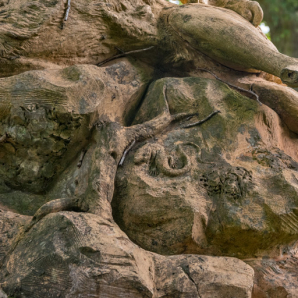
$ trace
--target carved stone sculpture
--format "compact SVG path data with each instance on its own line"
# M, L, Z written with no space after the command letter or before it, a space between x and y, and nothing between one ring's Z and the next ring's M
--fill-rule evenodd
M178 6L163 0L117 0L91 1L62 2L43 0L38 2L9 0L0 4L0 228L0 297L150 297L154 298L179 297L230 297L245 298L296 297L298 286L295 276L297 272L298 204L298 94L288 86L298 87L298 64L296 59L282 55L257 27L264 16L258 2L242 0L208 1L182 1L186 5Z

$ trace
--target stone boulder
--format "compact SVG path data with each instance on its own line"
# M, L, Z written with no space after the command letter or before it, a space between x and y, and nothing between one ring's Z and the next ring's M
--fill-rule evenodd
M201 125L190 129L178 124L157 137L138 145L135 150L131 151L124 166L118 170L115 195L112 204L116 221L132 240L145 249L162 254L198 253L236 256L240 258L253 257L264 253L279 244L288 244L297 239L298 213L298 185L297 140L287 127L281 124L275 112L270 109L242 96L221 83L213 80L197 78L166 78L152 83L135 121L143 121L158 114L162 108L161 87L166 85L169 104L172 114L185 111L198 112L202 120L217 109L221 112Z
M89 144L92 130L99 116L110 121L118 121L123 124L131 122L132 113L138 104L149 81L151 72L150 68L137 63L132 64L125 58L112 65L100 68L92 65L77 65L58 70L36 71L30 71L18 75L0 79L0 136L4 138L0 143L0 202L24 214L32 214L48 199L41 195L46 193L57 178ZM23 194L24 190L30 194ZM29 203L34 200L35 204Z
M49 215L33 227L10 255L7 260L6 269L1 272L2 288L10 296L17 297L66 297L71 298L95 296L100 297L150 297L154 298L179 297L196 297L209 298L232 297L247 298L251 297L254 274L252 268L241 261L234 258L191 255L166 257L145 251L133 243L128 238L113 221L100 218L95 215L70 212L64 212Z
M0 0L0 297L19 298L135 297L170 298L275 298L298 297L297 271L298 231L298 93L285 85L298 87L298 60L281 54L256 26L262 21L262 10L257 2L246 0L182 0L186 5L178 6L163 0L48 1Z

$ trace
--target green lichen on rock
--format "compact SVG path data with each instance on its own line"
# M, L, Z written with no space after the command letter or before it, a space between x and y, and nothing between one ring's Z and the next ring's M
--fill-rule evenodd
M288 217L281 214L291 212L296 208L297 191L283 176L282 169L292 170L295 163L289 156L281 152L276 155L270 155L273 163L280 166L268 168L268 164L262 164L270 177L267 181L258 182L258 167L261 163L253 162L258 151L264 146L262 136L256 125L256 118L259 112L260 106L257 102L246 97L231 89L224 84L215 80L196 78L164 78L151 84L146 97L135 119L135 123L145 121L161 113L165 107L162 91L166 85L166 95L171 113L190 111L200 114L187 121L192 122L204 118L216 109L222 111L204 123L189 129L184 129L183 125L177 124L145 144L139 144L136 152L131 152L127 158L126 166L118 171L113 206L115 220L131 239L146 249L163 254L192 253L208 253L230 255L242 258L255 255L280 243L284 244L289 243L297 237L297 232L286 228ZM164 156L165 168L173 166L173 172L178 169L182 172L177 177L157 167L160 156ZM191 166L189 171L182 171L185 164L175 149L178 143L183 149ZM287 198L279 203L279 210L275 207L274 198L282 196L281 192L277 193L274 189L281 190ZM273 182L273 178L284 180L282 184ZM239 149L242 154L231 158ZM151 148L160 148L156 150L147 151ZM272 188L271 183L277 185Z

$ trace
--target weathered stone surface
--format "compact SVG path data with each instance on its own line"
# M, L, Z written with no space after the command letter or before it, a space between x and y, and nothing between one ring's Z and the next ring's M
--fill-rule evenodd
M0 206L4 211L0 212L0 296L18 298L81 297L224 298L253 298L295 297L297 291L298 182L297 93L281 84L281 80L290 86L298 85L297 60L280 54L256 26L262 18L261 8L256 2L244 0L185 0L186 3L201 2L178 7L164 0L134 0L72 1L67 22L63 21L67 3L51 1L0 0L0 155ZM233 90L214 76L247 90ZM255 101L257 93L263 106ZM116 60L117 56L132 56Z
M196 297L209 298L213 297L217 298L226 297L251 297L251 283L250 279L253 274L253 270L249 267L244 265L241 261L234 258L216 257L192 255L185 256L169 257L163 260L159 257L159 261L156 265L156 275L158 279L157 286L159 289L157 297ZM170 275L174 276L173 280L167 279ZM172 286L175 285L175 290ZM185 291L187 289L188 293Z
M157 18L156 14L165 6L172 6L166 1L132 0L124 0L120 2L115 0L107 0L99 2L93 1L72 1L68 20L64 24L63 31L61 28L66 8L65 2L44 0L38 2L32 1L11 0L2 2L0 18L1 25L0 30L0 46L1 76L6 76L33 69L46 69L63 67L75 64L95 64L115 54L119 53L115 46L128 51L156 44L156 36L157 30L156 26ZM151 1L155 4L150 7Z
M17 234L21 226L25 225L26 221L27 221L31 218L29 217L14 213L10 211L4 209L0 209L0 263L3 261L11 246L14 238ZM1 296L1 287L0 289L0 298Z
M297 59L286 56L279 53L273 44L256 28L252 24L245 22L243 18L233 11L201 4L190 4L190 5L163 10L161 14L160 31L163 38L162 42L166 45L171 44L174 51L173 60L188 60L197 61L196 57L199 53L203 53L207 56L224 65L234 69L249 71L262 70L281 78L284 83L290 86L294 87L298 86ZM202 67L201 63L197 63L198 67Z
M281 125L277 114L267 107L258 104L214 80L195 78L166 78L152 84L134 123L151 119L158 115L165 105L161 90L165 84L171 114L200 111L199 118L203 118L217 108L222 112L199 127L184 130L179 123L149 142L144 147L142 142L129 153L122 169L118 170L116 193L113 203L115 218L131 239L146 249L164 254L195 253L208 253L241 257L263 255L281 243L289 243L298 237L295 228L297 163L296 139L290 139L291 134L286 127ZM129 297L197 297L199 290L201 297L224 297L231 294L240 297L251 297L252 271L234 259L224 258L208 258L201 256L190 256L160 257L139 248L114 224L108 201L102 200L101 212L96 215L69 213L52 214L33 226L6 260L3 288L6 292L31 297L33 292L39 297L45 289L52 295L71 297L93 293L106 293L107 297L120 293ZM88 185L88 175L95 156L93 144L85 156L79 176L77 172L78 156L49 193L50 198L70 192L74 195L78 191L83 194ZM95 277L91 264L81 260L81 253L92 259L108 254L113 266L116 257L117 275L107 273L107 278ZM202 283L202 276L198 275L202 266L209 276L219 280L216 284ZM127 250L136 252L132 261L127 261L127 255L118 257L119 251ZM155 279L150 278L149 266L144 268L143 257L154 267ZM72 179L79 181L78 190L72 190ZM255 293L263 280L259 276L256 280ZM187 279L185 263L192 268ZM268 285L268 292L277 287L274 283ZM36 263L28 265L30 259L37 259ZM227 285L224 276L233 282ZM251 272L240 276L238 272ZM236 271L235 278L229 270ZM98 267L102 270L104 260ZM119 233L116 240L112 236ZM39 243L44 243L41 251ZM259 199L264 194L265 200ZM171 277L165 278L167 272ZM269 186L264 189L265 182ZM32 280L40 280L33 284Z
M287 252L282 258L277 259L271 258L268 256L264 257L260 260L256 260L248 262L254 269L255 275L255 283L252 298L270 298L274 297L281 298L286 297L296 298L298 297L297 286L297 262L298 262L297 258L296 249Z
M295 87L298 83L298 68L297 60L286 56L279 53L274 46L255 26L259 24L262 17L262 11L258 4L253 1L236 0L222 1L210 1L211 4L219 7L198 3L186 5L181 8L164 0L122 0L121 2L113 0L106 0L100 3L87 2L80 0L71 4L71 8L67 22L63 21L66 8L61 2L44 0L37 4L33 1L12 0L3 3L0 18L2 25L0 29L0 59L2 66L0 76L7 76L33 69L57 68L77 64L96 64L123 52L143 49L155 46L150 51L150 58L142 52L135 55L142 58L148 63L158 66L165 63L174 61L186 64L193 60L198 62L205 61L205 55L229 67L242 70L253 69L262 70L281 77L285 83ZM161 52L164 59L159 59Z
M167 85L167 94L172 114L188 110L197 111L202 119L216 109L222 112L200 126L188 129L175 126L169 131L146 143L140 144L136 150L131 152L124 167L118 171L114 201L114 214L117 221L131 239L144 248L162 254L193 253L208 253L244 257L260 254L278 244L289 243L298 238L296 227L298 220L297 214L298 200L298 174L297 151L291 149L297 148L297 139L282 139L278 136L290 134L286 127L279 126L277 117L270 122L267 118L278 116L272 111L247 98L241 96L224 85L213 80L194 78L177 79L167 78L155 82L150 87L146 98L136 120L146 120L148 110L148 117L153 117L161 112L163 102L159 96L163 85Z
M199 256L194 255L171 257L163 257L143 250L131 242L125 234L112 221L104 220L95 215L64 212L50 215L33 227L28 233L26 239L22 240L15 251L9 257L4 274L5 278L2 287L10 296L17 297L81 297L97 296L102 297L157 297L193 297L212 298L229 297L250 298L253 282L253 270L243 262L234 258Z
M129 122L135 106L137 106L147 86L151 73L151 69L138 63L131 64L126 58L110 66L100 68L90 65L81 65L73 66L59 70L37 71L26 72L19 75L1 79L0 96L0 136L6 136L4 141L0 143L0 160L1 164L0 173L0 201L21 212L31 214L35 212L38 205L26 203L26 199L21 199L18 190L25 190L35 194L45 193L56 178L88 144L94 124L99 117L111 121L118 121L124 124ZM36 195L34 200L39 201L39 207L46 199ZM17 205L19 200L23 200L23 204Z
M0 298L7 298L7 296L0 288Z
M273 109L277 114L279 114L282 120L287 126L289 129L297 134L298 132L297 120L298 114L297 105L298 107L298 93L294 90L278 84L271 83L264 81L257 81L253 83L253 90L261 96L263 103L267 105Z

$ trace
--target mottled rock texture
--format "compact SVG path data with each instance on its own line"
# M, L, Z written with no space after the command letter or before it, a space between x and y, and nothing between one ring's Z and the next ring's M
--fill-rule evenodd
M298 92L283 84L298 85L298 60L280 54L257 26L262 18L262 11L257 2L244 0L183 1L186 5L179 7L164 0L137 0L71 1L68 18L64 21L67 5L62 1L0 0L0 278L0 297L21 298L133 297L172 298L298 298L298 245Z
M30 194L6 194L8 189L27 191L35 195L39 203L46 198L37 195L46 193L58 176L87 145L90 139L92 127L97 120L99 114L107 119L121 123L129 122L134 109L138 104L151 76L150 68L136 64L135 67L125 60L106 67L99 68L91 65L82 65L72 66L59 70L35 71L23 73L19 75L0 79L0 99L0 127L1 135L7 136L1 145L0 161L1 165L0 172L0 201L21 211L24 207L34 212L36 207L30 203ZM29 198L18 199L21 195Z
M202 119L216 109L222 112L200 126L184 129L178 125L154 139L138 145L135 154L132 150L125 167L119 169L116 182L116 192L113 203L116 219L130 238L144 248L162 254L193 253L201 253L236 256L241 258L254 256L261 250L265 250L277 244L289 243L297 238L298 174L297 151L298 139L287 140L285 145L278 139L277 128L270 123L263 128L266 119L276 116L275 112L244 97L217 81L197 78L167 78L154 82L149 88L148 93L140 110L136 117L136 122L159 114L163 104L162 100L156 101L163 85L167 86L170 109L173 113L199 109L199 114ZM280 136L290 134L289 129L280 127ZM273 135L271 141L267 140L267 135ZM139 154L144 157L140 162Z
M60 296L65 297L183 297L221 297L228 295L237 295L237 297L250 297L252 289L253 273L252 268L236 258L200 256L192 255L183 256L165 257L145 251L131 242L125 234L113 222L102 219L95 215L66 212L48 215L42 222L35 225L13 253L7 266L7 273L5 291L17 297L56 297Z

